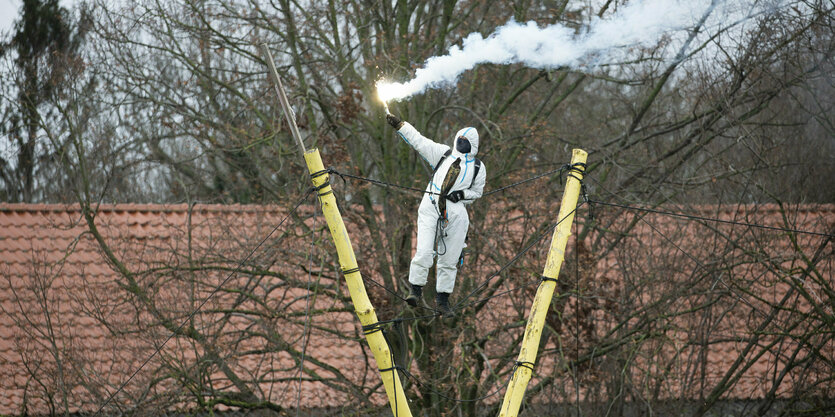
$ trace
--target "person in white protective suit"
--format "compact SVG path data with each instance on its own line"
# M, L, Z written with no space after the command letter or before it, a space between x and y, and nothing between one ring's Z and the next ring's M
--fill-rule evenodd
M417 243L409 274L410 292L406 300L411 306L415 306L422 297L422 289L426 285L428 273L437 254L436 279L436 300L438 308L445 317L453 317L454 313L449 306L449 297L454 288L458 262L464 246L469 224L469 219L466 206L482 196L486 180L486 167L474 156L478 153L479 135L475 127L467 127L458 131L453 139L453 147L435 142L423 136L410 124L389 113L386 121L397 130L398 135L435 169L419 206L417 225Z

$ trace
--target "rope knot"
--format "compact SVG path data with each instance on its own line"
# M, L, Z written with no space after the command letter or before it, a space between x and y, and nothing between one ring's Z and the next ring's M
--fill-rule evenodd
M576 173L584 176L585 171L587 167L587 164L579 162L572 164L568 164L565 166L568 173L567 176L576 179L582 183L582 179L572 174Z
M514 368L518 368L520 367L528 369L533 373L534 371L534 365L536 365L532 362L524 361L516 361L514 367Z

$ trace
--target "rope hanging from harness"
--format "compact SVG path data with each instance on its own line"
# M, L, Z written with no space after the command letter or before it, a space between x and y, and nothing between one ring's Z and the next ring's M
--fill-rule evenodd
M448 169L440 188L440 193L438 197L437 206L439 214L436 225L434 244L434 251L440 256L446 254L446 245L444 241L445 234L444 230L445 226L445 222L448 222L447 203L447 196L454 185L461 171L460 164L462 159L458 158L452 163ZM445 249L441 253L439 249L439 244L443 244Z

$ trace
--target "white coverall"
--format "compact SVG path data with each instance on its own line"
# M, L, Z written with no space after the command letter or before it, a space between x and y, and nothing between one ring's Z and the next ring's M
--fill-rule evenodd
M428 162L431 168L435 167L447 151L452 149L451 153L438 168L426 189L418 210L417 233L417 246L410 266L409 283L422 286L426 285L428 272L433 263L434 247L437 224L440 215L437 203L441 186L449 169L457 159L461 159L459 175L449 193L459 190L463 191L464 199L456 203L446 200L446 206L448 221L442 222L443 228L437 232L443 235L438 237L438 258L436 272L436 292L452 293L454 287L457 270L456 265L465 244L465 239L469 225L469 220L466 206L481 197L486 179L486 168L482 162L477 177L473 182L475 159L478 149L479 137L476 129L472 127L462 129L453 137L452 147L435 142L423 136L409 122L405 122L397 133ZM461 136L467 138L471 146L471 152L464 154L455 149L455 140Z

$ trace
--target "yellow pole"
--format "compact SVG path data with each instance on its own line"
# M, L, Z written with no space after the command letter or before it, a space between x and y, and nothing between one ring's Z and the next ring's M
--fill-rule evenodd
M313 181L314 186L318 189L320 203L338 253L338 258L358 317L365 330L365 336L377 363L392 410L394 417L412 417L398 374L394 368L393 357L380 328L376 326L378 320L374 309L368 297L350 240L330 185L329 176L323 165L318 149L314 148L305 152L304 157Z
M301 149L314 185L317 190L322 209L337 251L338 257L356 313L363 327L366 339L377 363L394 417L412 417L398 373L394 367L393 356L379 326L376 314L367 294L351 243L330 184L328 172L324 168L318 149L306 150L296 124L294 115L279 77L270 52L266 45L262 45L275 84L275 88L292 134Z
M517 416L526 388L531 377L534 366L546 315L552 299L560 269L564 260L566 245L570 234L583 176L587 153L580 149L574 149L571 162L573 168L570 170L558 216L559 223L555 229L543 274L543 279L539 286L533 301L516 366L503 401L499 417L513 417Z

